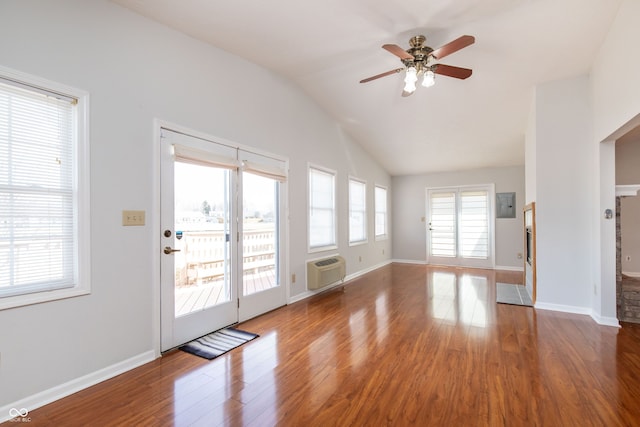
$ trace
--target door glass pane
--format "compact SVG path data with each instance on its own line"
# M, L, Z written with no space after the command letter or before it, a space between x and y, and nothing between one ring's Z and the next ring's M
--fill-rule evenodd
M243 295L249 295L279 286L278 261L278 181L266 177L244 172L242 177L243 183L243 263Z
M188 163L176 162L174 170L174 195L175 229L174 248L180 251L175 253L175 317L183 316L219 304L230 301L231 297L230 287L229 238L229 171L225 169Z
M456 257L456 194L452 192L450 193L435 193L431 194L430 206L431 212L430 220L431 244L430 250L432 256L443 257Z
M459 223L460 225L460 234L461 256L464 258L472 258L487 259L489 255L488 214L488 195L486 191L469 191L460 193L460 198L461 210Z

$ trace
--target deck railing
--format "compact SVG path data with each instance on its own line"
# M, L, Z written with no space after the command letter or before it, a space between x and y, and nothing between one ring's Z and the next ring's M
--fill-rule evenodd
M224 231L211 230L207 231L183 231L182 237L175 246L181 251L176 253L176 259L175 282L177 287L205 284L222 278L225 274L225 265L227 269L229 264L225 262L225 248L229 251L228 236ZM243 273L256 273L276 268L274 229L261 230L244 230L243 235Z

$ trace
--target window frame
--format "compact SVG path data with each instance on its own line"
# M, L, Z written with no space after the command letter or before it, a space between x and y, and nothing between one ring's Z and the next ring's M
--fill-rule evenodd
M350 246L354 246L368 243L367 199L367 181L353 176L349 176L348 181L348 224L349 230L348 237ZM352 182L360 184L363 186L362 214L363 218L363 239L359 240L352 240L352 234L351 236L352 228L351 219L353 210L352 203L352 191L351 186Z
M338 224L337 221L337 171L325 167L310 163L308 163L307 170L307 225L307 245L308 253L320 252L330 250L337 249ZM311 220L312 212L312 201L311 174L312 170L332 176L332 218L333 222L332 239L333 242L325 245L312 246L311 237L311 228L312 224Z
M389 235L388 230L388 214L389 210L388 189L386 186L375 184L374 187L374 237L376 241L387 240ZM377 191L378 189L383 190L385 195L384 212L384 233L378 233L378 224L377 217L380 212L378 209L378 196Z
M85 91L6 67L0 66L0 77L4 80L9 80L35 92L75 99L76 103L72 126L74 131L71 148L72 152L72 171L73 211L74 259L73 286L50 290L31 291L0 297L0 310L24 306L90 294L91 290L90 271L90 171L89 132L89 93Z

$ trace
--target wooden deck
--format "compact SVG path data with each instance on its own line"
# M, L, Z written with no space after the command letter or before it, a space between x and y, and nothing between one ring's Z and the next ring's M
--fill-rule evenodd
M224 280L220 279L205 284L177 287L175 291L175 305L176 317L197 311L225 302L229 301L229 297L228 293L224 288ZM246 271L243 276L243 294L248 295L262 291L277 286L275 268L274 268L255 273L254 270Z

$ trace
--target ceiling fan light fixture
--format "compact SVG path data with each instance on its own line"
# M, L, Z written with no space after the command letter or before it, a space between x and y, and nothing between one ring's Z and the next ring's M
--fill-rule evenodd
M404 91L411 93L415 91L416 89L416 83L418 79L417 75L417 71L415 67L411 66L406 69L406 73L404 81L405 83Z
M359 83L366 83L387 76L405 71L403 97L409 96L416 91L416 83L420 80L422 87L432 87L435 83L435 73L462 80L469 78L473 74L471 69L447 65L439 63L441 59L475 43L475 37L468 35L464 35L434 50L430 47L425 45L426 37L422 35L411 37L409 42L410 48L406 50L395 44L385 44L381 47L400 59L403 67L392 70L363 79Z
M422 82L422 86L425 87L430 87L434 85L435 83L435 73L431 70L427 70L424 74Z

